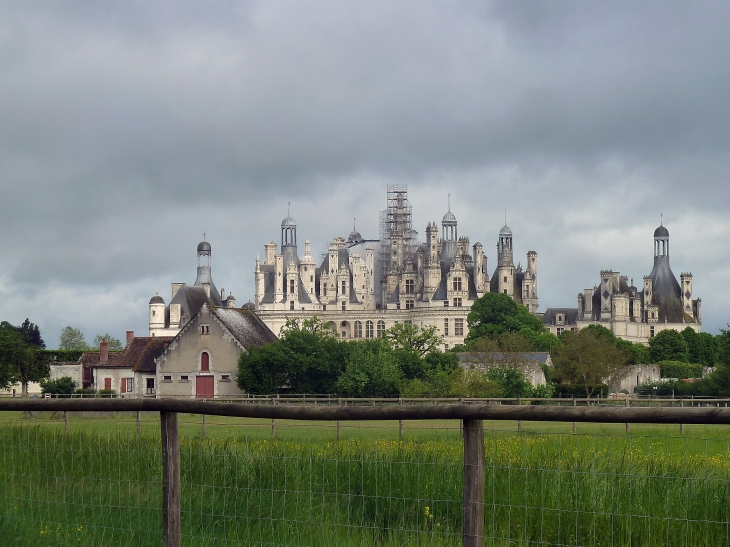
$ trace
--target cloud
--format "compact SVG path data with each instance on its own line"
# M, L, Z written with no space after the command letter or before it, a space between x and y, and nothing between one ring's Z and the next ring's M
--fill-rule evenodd
M730 146L728 6L724 3L554 3L474 2L440 3L236 2L96 2L79 1L40 6L3 1L0 27L0 217L2 264L3 316L18 322L28 316L51 334L80 301L86 311L67 321L120 336L128 325L144 331L147 299L172 281L193 281L194 248L205 230L213 244L216 282L244 301L253 296L252 262L266 240L278 240L278 224L291 200L293 214L318 253L335 235L348 235L354 216L365 237L376 237L387 184L408 184L417 231L444 215L448 193L462 233L483 243L493 266L493 246L506 209L520 255L533 249L539 252L541 307L573 305L576 293L595 282L599 269L609 267L639 277L651 270L651 234L662 212L672 234L673 264L695 273L695 293L702 297L706 328L713 332L726 323L727 291L718 290L729 263L716 242L728 231Z

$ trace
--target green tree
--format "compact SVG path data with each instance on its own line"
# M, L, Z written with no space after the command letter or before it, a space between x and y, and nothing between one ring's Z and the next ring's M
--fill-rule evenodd
M75 350L88 351L93 349L85 341L83 333L78 329L74 328L69 325L64 328L61 333L59 343L59 350Z
M585 328L580 331L566 333L563 339L564 345L558 349L553 358L555 379L562 384L579 386L586 392L586 397L590 398L598 385L616 380L624 376L628 370L629 357L622 351L616 348L611 339L594 329Z
M396 361L395 354L387 341L380 339L354 342L345 370L338 380L337 389L339 393L354 397L391 397L399 394L403 380L403 374Z
M55 380L42 380L40 383L43 395L44 394L69 395L74 393L76 386L76 384L71 377L65 376L67 377L62 377Z
M16 327L7 322L1 322L0 327L0 360L3 364L2 369L9 368L11 382L20 382L22 395L27 397L28 389L28 383L32 381L39 381L49 375L49 365L40 347L26 341L30 339L22 327Z
M99 348L102 341L106 340L108 344L108 349L111 351L121 351L124 349L122 344L120 340L112 336L108 333L104 334L99 334L95 336L93 344L94 348Z
M41 336L38 326L30 321L27 317L22 324L15 329L22 335L25 342L41 349L45 349L46 345Z
M291 393L333 393L338 379L344 369L352 344L339 342L335 333L316 317L312 317L301 322L296 319L288 319L280 334L280 339L267 345L242 353L239 359L237 381L240 388L254 394L269 394L284 391Z
M412 352L420 358L424 357L431 352L438 351L443 342L443 337L438 334L438 329L434 326L430 326L423 328L413 324L399 323L385 331L385 338L391 342L393 349L398 350L406 350Z
M464 344L469 350L473 350L472 344L479 339L488 338L493 338L507 334L518 334L524 339L529 341L529 348L525 351L549 351L561 345L561 341L546 328L540 319L529 312L526 307L518 304L507 295L500 293L487 293L474 302L467 317L469 333Z
M649 340L649 350L650 358L652 363L658 363L662 361L672 361L689 362L689 352L687 342L681 333L673 329L666 329L661 331L654 337Z

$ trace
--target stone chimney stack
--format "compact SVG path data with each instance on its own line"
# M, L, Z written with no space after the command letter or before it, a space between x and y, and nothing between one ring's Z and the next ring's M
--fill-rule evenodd
M104 339L100 344L100 362L107 362L108 360L108 349L109 345L107 341Z
M128 331L130 330L126 331L126 346L129 346L134 338L134 331Z

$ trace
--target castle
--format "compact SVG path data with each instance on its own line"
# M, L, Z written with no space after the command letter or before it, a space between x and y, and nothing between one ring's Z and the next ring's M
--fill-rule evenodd
M456 217L449 209L442 219L440 238L438 225L434 221L427 225L425 242L419 244L418 233L412 228L412 212L405 186L389 186L387 193L387 209L381 213L379 239L366 240L353 228L347 239L340 237L334 239L318 265L311 253L310 241L305 241L303 258L298 255L296 222L288 215L281 224L281 254L277 254L276 242L266 243L263 262L257 257L255 267L255 310L267 326L277 334L288 318L306 318L315 315L327 323L343 338L375 338L397 323L411 323L422 327L435 326L444 338L444 349L462 343L468 332L466 319L472 303L486 292L497 291L505 293L535 313L538 307L537 284L537 253L529 251L526 269L513 263L513 232L505 225L499 233L496 268L490 279L482 244L477 242L470 248L469 237L459 237Z
M639 289L618 271L604 270L600 271L600 283L578 294L578 308L548 308L543 315L543 322L554 334L559 335L565 330L579 330L591 324L599 324L608 328L617 336L632 342L644 343L664 329L684 330L687 326L698 332L701 328L701 299L693 299L692 273L682 273L678 282L669 265L669 232L662 224L654 231L654 264L651 273L643 278L643 288Z

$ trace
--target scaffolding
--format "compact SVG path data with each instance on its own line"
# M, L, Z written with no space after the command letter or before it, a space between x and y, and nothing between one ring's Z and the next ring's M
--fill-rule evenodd
M389 185L387 189L387 209L380 212L380 249L379 256L381 268L381 279L385 280L391 261L390 257L391 243L394 238L402 239L403 252L401 256L401 261L405 261L407 257L411 257L418 245L418 232L412 229L412 209L408 200L407 185ZM405 263L400 263L397 267L402 268Z

